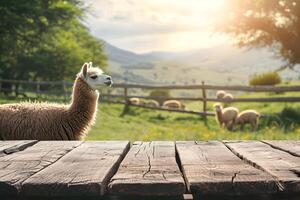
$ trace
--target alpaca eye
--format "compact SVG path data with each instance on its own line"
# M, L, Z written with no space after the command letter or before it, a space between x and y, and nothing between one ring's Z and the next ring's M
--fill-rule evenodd
M97 75L93 75L95 76L91 76L90 78L95 79L97 78Z

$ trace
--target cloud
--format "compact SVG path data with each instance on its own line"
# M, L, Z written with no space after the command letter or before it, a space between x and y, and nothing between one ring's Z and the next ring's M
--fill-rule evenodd
M161 44L166 43L162 40L174 39L171 43L176 43L176 34L178 37L178 43L184 43L184 34L187 39L190 33L190 37L197 37L197 33L201 37L208 34L217 19L218 13L224 0L180 0L176 1L172 0L104 0L89 0L85 2L90 5L90 13L86 21L88 26L94 35L115 44L124 48L130 48L131 50L142 51L155 50L159 48L154 44L160 43ZM144 43L149 43L148 47L143 48L141 43L134 43L137 41L141 41L144 39ZM168 46L161 46L161 49L168 49L172 50L172 44L164 44ZM181 48L193 48L191 43L191 47L186 46ZM208 36L206 40L210 40Z

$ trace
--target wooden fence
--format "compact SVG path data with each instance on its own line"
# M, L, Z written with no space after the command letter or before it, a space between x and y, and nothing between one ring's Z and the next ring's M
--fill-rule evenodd
M114 84L112 88L101 94L102 101L114 103L120 103L125 104L125 107L132 106L141 107L150 109L171 111L176 112L194 114L200 115L205 117L208 116L214 116L214 113L208 112L207 105L208 102L218 102L229 103L224 100L209 97L207 94L210 90L240 91L245 92L272 92L276 93L293 92L300 92L300 86L232 86L208 85L203 82L199 85L167 85L161 86L129 84ZM42 95L56 95L66 102L70 96L73 83L64 81L33 81L11 80L0 80L0 92L13 92L18 87L18 92L14 92L17 93L23 95L27 93L35 94L37 98L41 98ZM144 105L133 105L129 103L129 99L135 97L147 100L151 99L162 101L172 99L182 101L201 101L203 106L201 111L197 111L174 109L159 107L151 107ZM133 89L152 90L198 90L200 97L156 97L137 95L129 95L129 90ZM239 102L243 103L252 102L300 102L300 97L292 97L279 97L245 98L235 98L230 102ZM115 90L120 90L117 94L111 93ZM10 88L2 87L9 84ZM53 89L48 89L52 87Z

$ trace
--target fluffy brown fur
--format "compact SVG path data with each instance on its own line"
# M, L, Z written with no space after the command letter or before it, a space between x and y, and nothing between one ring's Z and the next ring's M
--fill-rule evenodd
M31 102L16 104L5 104L0 106L0 139L5 140L74 140L81 140L85 135L90 127L94 122L97 109L98 96L99 96L98 92L90 88L88 84L79 77L76 78L73 88L72 101L70 105L62 105L46 103L31 103Z

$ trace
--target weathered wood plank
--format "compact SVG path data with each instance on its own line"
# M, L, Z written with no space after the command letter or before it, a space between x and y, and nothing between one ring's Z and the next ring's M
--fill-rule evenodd
M107 185L110 179L116 171L119 164L129 149L129 141L100 141L98 142L85 142L71 152L67 154L55 163L31 177L23 183L22 194L26 196L46 196L50 197L57 196L102 196L106 191Z
M300 141L298 140L288 140L290 141L282 140L263 140L263 142L268 144L275 148L285 151L295 156L296 156L300 157Z
M29 178L32 175L51 164L68 152L80 144L81 142L76 141L72 142L52 141L51 142L41 141L34 145L25 149L25 150L6 155L7 156L0 157L0 196L9 195L16 195L20 190L22 182Z
M32 140L8 140L4 141L0 141L0 156L3 156L3 154L8 154L19 151L23 150L28 147L33 145L38 141Z
M288 192L300 192L300 158L292 155L288 153L274 148L267 144L257 141L227 141L226 144L233 152L241 158L250 163L258 168L260 168L274 176L279 181L283 191Z
M111 180L109 187L109 193L116 195L132 195L145 196L149 195L156 196L170 196L183 195L185 191L185 185L179 168L176 161L175 146L174 142L157 142L135 142L127 155L121 164L119 169L116 174Z
M222 143L218 141L200 142L187 141L189 142L181 141L183 142L176 142L176 146L179 157L180 158L181 166L188 188L194 196L203 195L255 195L271 193L275 193L277 190L276 182L270 175L245 163L235 155Z

